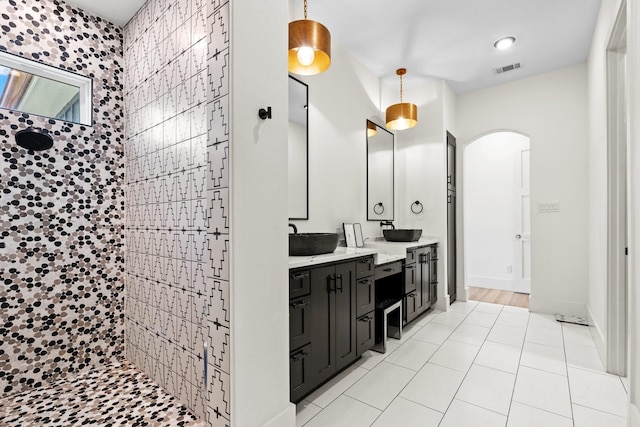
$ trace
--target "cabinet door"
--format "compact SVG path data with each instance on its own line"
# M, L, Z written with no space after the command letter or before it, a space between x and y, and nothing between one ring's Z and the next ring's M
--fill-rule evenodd
M448 271L448 278L447 289L450 296L450 302L453 303L456 299L457 295L456 286L456 193L449 191L447 199L448 203L447 208L447 228L448 232L447 237L447 249Z
M318 384L331 376L335 371L335 293L336 289L335 274L335 266L315 268L311 270L311 286L309 315L311 343L314 350L311 360L311 379L314 384Z
M423 255L422 259L423 263L421 268L422 272L422 276L420 282L422 289L422 304L421 311L425 311L431 307L433 302L432 296L431 271L431 246L423 249Z
M431 260L430 264L431 286L431 292L432 304L435 304L437 300L437 286L438 282L437 265L438 260L437 253L437 245L433 245L431 248Z
M364 315L374 310L375 306L375 283L372 277L357 280L356 289L356 304L357 302L356 316L359 317Z
M404 297L403 304L404 305L403 310L403 314L405 318L406 323L410 322L416 318L418 314L416 310L417 306L417 292L413 292L408 294Z
M357 345L356 332L356 263L344 263L336 265L335 270L335 339L336 369L340 370L357 358L356 343Z
M416 262L412 264L407 264L405 267L405 277L404 294L409 293L415 291L417 286L417 269Z
M311 339L310 323L309 319L310 315L310 300L309 296L299 298L290 301L289 315L290 341L290 349L292 350L309 343Z
M417 269L417 285L416 290L417 296L416 309L418 315L429 308L431 304L430 279L429 268L430 270L430 251L426 248L421 248L417 250L417 261L416 265Z
M454 191L456 190L456 138L447 131L447 189Z
M311 353L311 346L308 345L300 349L291 352L290 357L290 401L295 403L303 397L314 386L310 377L311 371L310 367Z
M375 316L373 311L357 319L356 333L357 341L357 356L361 356L366 351L372 348L375 344L375 335L376 331L375 326Z

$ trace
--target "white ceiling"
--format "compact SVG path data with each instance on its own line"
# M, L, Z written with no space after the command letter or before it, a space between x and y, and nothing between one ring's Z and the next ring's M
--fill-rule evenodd
M330 30L333 42L342 45L385 82L397 85L396 68L407 67L408 73L404 80L408 88L430 77L447 80L456 93L471 91L546 72L586 61L601 0L325 0L308 0L308 18L321 22ZM119 25L124 25L144 3L144 0L65 0L68 4L82 8ZM509 35L516 37L516 42L511 49L504 51L495 50L492 45L497 39ZM290 20L303 19L303 0L290 0ZM494 69L520 61L522 68L496 76Z
M377 75L397 85L396 69L404 66L408 71L405 80L408 86L421 80L424 76L445 79L457 93L466 92L557 69L586 61L601 1L597 0L371 0L363 1L308 0L308 18L321 22L331 31L333 40L341 44ZM499 51L492 46L501 36L516 36L516 42L510 50ZM290 0L291 19L301 19L303 15L303 0ZM492 69L518 62L522 63L522 69L498 75Z
M146 0L62 0L67 4L73 7L82 9L94 15L98 16L122 27L130 20L141 7L145 4Z

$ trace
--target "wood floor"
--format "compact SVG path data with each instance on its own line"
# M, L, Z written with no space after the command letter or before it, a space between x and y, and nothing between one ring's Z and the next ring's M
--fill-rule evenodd
M469 299L471 300L505 305L525 308L529 308L529 294L519 293L513 292L469 286Z

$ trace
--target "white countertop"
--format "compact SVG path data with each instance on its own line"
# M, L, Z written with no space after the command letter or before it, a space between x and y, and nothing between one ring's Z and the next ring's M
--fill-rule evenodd
M367 248L357 248L337 247L335 251L332 253L320 255L308 256L289 256L289 260L288 264L290 269L294 268L303 267L320 264L345 260L370 255L374 255L378 253L378 250Z
M387 241L382 237L378 237L374 239L370 238L366 240L364 244L365 248L378 249L379 253L405 255L408 248L409 249L432 244L439 243L439 239L435 237L423 236L418 241L412 242L391 242Z
M361 248L357 248L337 247L333 253L311 256L289 256L289 260L288 265L290 269L346 260L363 256L374 255L375 266L399 260L405 259L407 249L438 243L438 239L433 237L421 237L417 242L388 242L382 237L365 239L365 247Z
M403 254L391 254L378 252L374 255L375 259L375 265L379 265L405 259L406 257L406 252Z

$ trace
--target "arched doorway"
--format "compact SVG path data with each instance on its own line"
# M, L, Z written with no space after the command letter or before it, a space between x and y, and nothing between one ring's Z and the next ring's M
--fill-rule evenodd
M463 154L464 158L463 164L464 206L463 215L465 282L467 286L529 294L531 290L531 263L530 194L529 190L530 174L530 140L528 136L512 131L497 131L480 136L465 145Z

